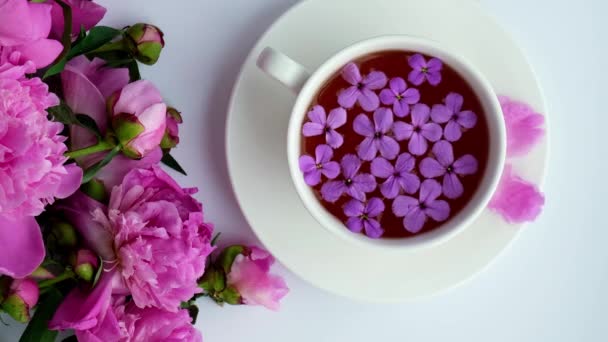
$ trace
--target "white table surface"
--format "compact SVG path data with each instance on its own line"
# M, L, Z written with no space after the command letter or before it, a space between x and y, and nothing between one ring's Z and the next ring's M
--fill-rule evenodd
M608 124L608 110L600 111L600 98L607 89L608 25L605 20L608 4L605 0L481 0L484 5L524 48L542 84L550 110L551 154L546 186L547 204L544 214L536 223L529 225L512 246L492 267L465 285L438 297L408 304L382 305L359 303L325 293L305 283L279 266L276 270L287 278L291 291L278 314L255 307L220 307L202 299L197 327L202 330L206 342L331 341L608 341L608 223L603 213L607 211L601 203L608 195L608 183L603 176L608 170L607 138L600 133ZM155 23L166 32L167 46L157 66L143 69L144 77L155 82L169 103L181 109L187 124L182 126L181 146L173 153L191 175L177 178L185 186L198 186L208 219L222 232L222 243L257 241L237 205L228 180L223 141L228 99L241 64L258 38L274 20L298 0L203 0L191 1L101 0L109 10L104 24L122 26L139 21ZM0 341L16 341L22 329L12 322L9 327L0 327Z

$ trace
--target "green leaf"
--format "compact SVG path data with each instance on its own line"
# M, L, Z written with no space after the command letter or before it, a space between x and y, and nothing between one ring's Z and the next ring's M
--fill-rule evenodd
M196 305L192 304L193 305L190 305L186 308L192 320L192 324L195 324L196 322L199 311L198 307Z
M221 232L218 232L212 239L210 243L211 246L215 246L218 240L221 235Z
M116 156L120 153L121 146L116 146L107 154L103 160L95 164L85 171L84 173L82 182L83 184L88 182L105 166Z
M139 67L137 61L133 60L132 62L128 64L128 66L130 77L130 81L133 82L137 81L141 79L141 75L139 69Z
M67 56L70 50L72 41L71 39L72 27L72 11L71 6L67 4L62 0L55 0L56 3L62 8L64 20L64 31L61 40L62 45L64 47L62 51L55 60L51 66L44 74L43 79L45 79L49 77L60 73L64 68L67 61Z
M85 29L84 25L81 25L78 37L77 38L73 43L72 41L72 47L77 45L78 44L86 37L86 27Z
M52 331L48 329L48 323L54 314L56 309L63 298L62 294L56 289L52 288L42 297L33 317L20 339L19 342L54 342L58 333L57 331Z
M103 137L100 130L97 124L94 119L89 116L85 114L80 114L80 113L75 115L76 119L78 122L79 126L80 126L89 130L95 134L99 141Z
M132 58L126 58L122 59L112 59L107 61L105 65L105 66L115 68L125 67L134 62L134 59Z
M43 78L43 79L47 79L49 77L56 75L60 73L64 70L67 61L68 60L64 57L54 64L44 73Z
M86 36L79 42L73 46L67 55L67 59L71 59L79 55L85 54L93 51L99 48L112 40L121 33L121 31L110 27L102 26L97 26L92 28Z
M48 108L47 111L52 117L53 120L67 125L74 124L78 123L78 120L75 115L71 109L66 103L62 101L59 105L52 107Z
M236 257L241 254L245 251L245 247L241 245L230 246L225 248L220 254L217 258L217 261L226 274L230 273L230 271Z
M164 153L163 158L162 157L161 162L172 169L184 175L187 175L186 171L182 168L180 164L168 153Z

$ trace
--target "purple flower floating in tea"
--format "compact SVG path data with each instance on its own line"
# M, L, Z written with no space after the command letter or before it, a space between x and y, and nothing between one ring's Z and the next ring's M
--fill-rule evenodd
M455 199L461 196L464 192L464 188L459 178L462 176L474 174L478 171L478 162L475 157L469 154L465 155L454 161L453 146L448 142L443 140L436 143L433 147L432 151L435 158L424 158L420 164L420 171L423 176L427 178L434 178L443 176L443 194L450 199Z
M437 86L441 82L442 78L441 71L443 67L443 63L438 58L432 58L427 62L425 58L420 54L416 54L408 57L408 62L412 70L408 76L408 81L417 86L421 85L426 80L433 86Z
M430 116L430 108L424 104L416 104L412 110L411 117L411 124L399 121L394 123L393 131L398 141L409 139L408 146L409 152L418 156L425 154L428 149L428 141L435 142L442 138L442 128L437 123L429 122Z
M350 200L344 207L344 213L348 218L346 225L352 232L359 233L364 231L367 236L375 239L381 237L384 232L377 218L381 214L385 211L385 206L382 200L378 198L372 198L365 204L355 199Z
M399 151L399 145L395 139L389 135L393 127L393 114L391 110L387 108L378 108L373 115L373 124L366 114L361 114L356 117L353 123L353 127L354 131L365 138L360 144L357 149L358 154L361 159L368 161L373 160L379 152L382 157L390 160L395 159Z
M436 180L426 179L421 185L418 199L408 196L400 196L395 199L392 206L393 212L397 217L404 217L403 222L404 228L411 233L417 233L421 231L426 222L428 217L436 221L441 222L445 221L449 217L450 211L450 206L445 200L438 200L442 193L442 187Z
M370 112L376 110L380 104L378 96L374 91L385 87L387 83L387 77L383 72L375 71L371 72L363 78L358 67L355 63L349 63L342 69L342 76L351 86L341 91L338 96L338 102L342 107L351 108L358 102L361 107L366 111Z
M380 189L383 196L389 199L395 198L399 193L401 189L408 194L413 194L417 192L420 186L420 182L419 177L412 173L415 167L415 158L408 153L403 153L398 157L394 166L387 160L381 157L374 159L371 165L371 171L373 175L379 178L386 179L385 182L380 185Z
M333 148L339 148L343 143L343 136L336 131L336 129L344 125L347 119L346 112L343 108L339 108L333 109L327 116L325 109L321 106L316 105L312 109L308 114L309 122L305 123L302 130L304 136L307 137L316 136L324 134L328 145Z
M402 118L408 115L410 111L410 105L417 104L420 100L420 92L415 88L408 88L406 82L401 77L397 77L390 80L389 84L389 88L382 90L379 97L383 105L392 105L395 116Z
M307 155L304 155L299 158L299 165L300 169L304 174L304 178L307 185L311 186L315 186L319 184L323 175L329 179L334 179L340 174L340 167L339 163L331 160L333 157L333 150L330 146L322 144L317 146L315 150L315 158Z
M370 174L364 173L359 174L362 162L355 154L346 154L341 161L342 178L338 180L330 181L324 184L321 189L321 194L324 200L332 203L335 202L345 193L355 199L362 201L366 201L366 194L375 190L377 186L376 178Z
M460 94L454 93L449 93L445 100L445 104L438 104L433 106L431 113L431 117L433 121L440 124L447 123L444 129L444 135L445 139L452 142L457 141L461 138L463 129L471 129L477 124L477 117L475 113L469 110L461 111L464 99Z

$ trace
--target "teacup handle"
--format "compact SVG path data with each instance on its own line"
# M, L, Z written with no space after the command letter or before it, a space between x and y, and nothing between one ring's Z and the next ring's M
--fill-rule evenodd
M291 58L272 48L266 47L261 53L257 61L257 66L268 75L280 82L296 94L298 94L306 82L310 78L310 74L305 67L291 59Z

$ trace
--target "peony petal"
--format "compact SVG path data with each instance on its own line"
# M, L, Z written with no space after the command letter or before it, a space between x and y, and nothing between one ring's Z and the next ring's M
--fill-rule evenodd
M92 1L84 0L67 0L66 2L69 4L72 10L72 35L77 36L82 26L86 32L93 27L103 18L106 12L106 9L100 5ZM54 37L59 37L63 34L64 28L64 20L62 8L53 0L53 5L52 16L53 20L52 31Z
M102 181L107 191L110 192L113 187L120 184L127 173L134 169L147 169L152 166L157 164L162 160L163 153L160 147L158 147L144 156L143 158L138 160L132 159L122 155L119 155L112 159L110 163L103 168L96 174L95 179Z
M427 63L423 55L419 54L415 54L409 57L408 58L408 64L415 70L419 70L423 68L423 67L427 67Z
M322 144L316 147L315 152L315 157L316 163L322 164L327 162L331 160L333 156L333 150L330 146Z
M476 125L477 121L477 117L475 113L471 111L463 111L458 114L458 115L456 120L458 124L465 128L469 128L468 129L472 128Z
M342 158L341 162L341 166L343 173L346 178L352 178L356 175L359 170L361 166L361 161L356 155L352 154L347 154Z
M504 172L497 190L489 204L489 208L503 217L508 223L516 223L531 222L537 219L541 212L545 202L544 196L534 184L526 181L513 173L511 165L506 165Z
M446 168L452 165L454 161L453 149L452 144L444 140L441 140L434 144L432 151L437 160L440 164Z
M63 48L62 44L58 41L50 39L42 39L16 47L15 49L21 53L21 59L31 61L35 64L37 69L40 69L50 65L57 57L62 52Z
M442 104L437 104L432 107L431 114L431 119L435 122L441 124L448 122L453 116L454 113L446 106Z
M455 199L460 197L464 193L464 189L462 184L460 180L456 174L452 173L448 173L444 175L443 182L443 193L447 198L451 199Z
M383 196L388 199L392 199L396 197L400 194L399 193L401 186L397 178L393 176L391 176L380 186L380 190Z
M349 109L353 107L357 101L361 93L356 86L352 86L350 87L340 91L338 97L338 101L339 105L345 108Z
M379 97L382 104L386 105L390 105L397 102L396 96L392 90L388 89L383 89L385 90L382 90Z
M304 179L306 184L310 186L315 186L321 183L321 171L315 168L315 169L304 173Z
M396 77L391 79L389 84L390 90L391 90L396 94L401 94L406 91L407 87L407 85L404 79L400 77Z
M372 192L376 189L377 185L376 179L370 174L359 174L353 178L353 185L350 187L355 187L360 190L366 193Z
M454 120L450 120L446 125L444 131L444 135L445 139L449 141L454 142L458 141L461 137L462 135L461 126Z
M414 169L416 160L415 159L412 155L406 152L399 155L395 164L395 168L394 169L398 172L410 172Z
M391 163L384 158L380 157L374 159L371 164L371 173L375 176L381 178L387 178L393 175L395 171L395 169Z
M436 86L440 84L442 80L442 76L441 73L437 72L431 72L430 71L426 74L426 78L431 86Z
M380 214L384 212L385 208L384 202L379 198L375 197L376 198L371 198L368 202L366 206L365 211L368 217L376 217L380 215Z
M346 65L342 70L341 74L344 79L345 80L352 85L356 85L360 82L362 81L362 77L360 73L359 68L356 64L351 62Z
M433 178L441 176L446 173L446 167L440 164L436 159L427 157L420 162L420 172L424 177L429 178Z
M410 139L414 131L414 127L411 125L401 121L398 121L394 123L393 128L393 132L395 136L395 137L398 141L402 141L408 139Z
M117 274L113 272L103 272L98 282L91 292L82 290L78 287L74 288L60 304L48 326L52 330L66 330L70 329L79 330L86 330L94 327L102 322L111 304L112 279Z
M446 220L449 216L450 212L450 208L448 202L441 200L428 203L426 208L425 213L434 220L438 222L442 222Z
M414 234L420 232L426 222L427 217L425 213L421 210L419 208L415 208L409 213L405 217L403 221L404 227L406 230Z
M428 144L426 138L424 138L421 134L417 133L413 133L408 144L408 149L411 154L418 156L425 154L428 148Z
M419 177L413 174L409 173L402 173L398 180L401 187L402 188L403 188L406 193L410 194L414 194L419 190L420 186L420 181Z
M421 185L420 190L420 194L419 198L421 203L427 204L433 201L439 197L442 193L442 188L438 181L431 179L426 179Z
M366 138L358 145L357 150L358 155L362 160L369 161L373 160L377 155L378 149L376 142L374 138Z
M70 165L65 165L65 167L67 174L63 176L61 182L55 195L56 198L63 199L68 197L78 190L81 184L83 176L83 170L75 164L68 164Z
M364 212L365 208L365 206L362 202L352 199L345 204L344 209L344 214L348 217L357 217L361 216Z
M344 141L343 136L331 128L326 134L326 141L329 146L333 148L338 148L342 145Z
M327 126L336 129L342 126L346 123L347 119L347 115L346 111L342 108L336 108L331 111L328 116L327 121Z
M430 113L430 109L427 105L423 104L417 104L413 106L411 115L412 117L412 124L415 126L421 126L428 122L429 121Z
M121 89L129 83L130 79L128 68L113 68L108 66L105 60L98 58L94 58L91 62L84 56L79 56L70 61L68 64L71 65L80 59L81 69L82 73L96 86L105 98L109 97L113 94Z
M160 92L154 84L147 80L139 80L127 85L121 90L120 95L113 108L113 113L130 113L138 116L150 107L156 104L162 104L163 102Z
M45 254L45 248L40 227L34 217L11 218L0 215L0 249L0 275L5 275L15 278L23 278L31 274L43 261Z
M419 201L413 197L407 196L399 196L393 201L392 210L395 216L399 217L403 217L419 206Z
M325 126L324 126L320 124L311 122L308 122L303 125L302 134L306 137L317 136L323 134L325 130Z
M423 83L425 79L425 75L422 71L415 69L408 74L408 81L414 85L419 86Z
M353 123L353 130L360 135L367 137L373 137L375 133L374 126L374 125L370 119L364 114L359 114L355 119Z
M540 140L544 135L544 117L538 113L530 106L524 103L512 100L504 96L499 96L499 100L503 111L507 132L507 152L508 156L520 156L529 152Z
M424 124L421 128L421 134L428 140L432 142L435 142L442 138L443 132L441 126L435 123L426 123L428 124Z
M380 223L377 220L373 219L369 219L364 221L363 222L364 228L366 236L370 238L375 239L379 238L383 235L384 231L381 227Z
M324 108L322 106L316 105L309 111L307 115L311 122L318 124L323 127L326 125L327 121L326 112Z
M384 136L379 139L376 139L377 146L380 153L384 158L391 160L395 159L398 154L400 149L399 145L393 137Z
M332 181L324 184L321 189L321 194L323 199L328 202L332 203L338 200L347 189L343 181Z
M375 90L383 88L386 86L388 81L386 76L383 72L377 71L373 71L368 74L365 78L362 83L366 86L367 89Z
M453 163L454 172L460 175L466 175L475 174L478 169L478 163L475 157L471 155L465 155L460 158Z
M363 230L363 222L361 218L357 217L351 217L347 219L346 225L349 230L355 233L361 233Z
M361 107L366 111L370 112L375 110L379 107L380 103L379 99L377 94L371 90L365 88L359 92L358 101Z
M387 108L380 108L375 111L373 115L374 119L374 125L375 129L374 132L387 133L392 128L393 122L393 114L391 110Z
M302 172L309 172L315 169L316 169L316 163L314 159L310 156L306 155L302 155L299 159L299 167Z
M333 162L328 162L324 164L322 169L321 170L322 173L329 179L334 179L340 174L341 168L340 170L340 165L338 162L332 161Z

